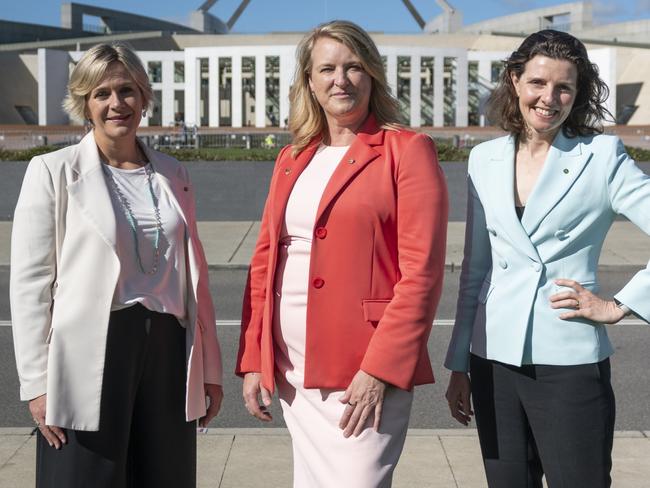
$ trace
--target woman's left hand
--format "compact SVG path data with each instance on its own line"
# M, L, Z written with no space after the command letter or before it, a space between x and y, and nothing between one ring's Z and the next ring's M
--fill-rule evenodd
M607 301L602 299L585 288L581 284L576 281L567 279L559 279L554 281L557 285L567 287L572 289L555 294L550 297L551 307L555 309L565 308L573 310L558 315L560 319L566 320L576 318L582 318L605 324L613 324L618 322L625 316L625 312L621 308L617 307L615 301Z
M208 403L206 415L199 419L199 426L202 428L206 428L211 420L216 417L220 409L223 396L223 390L221 385L205 383L204 385L205 393L209 403Z
M361 370L359 370L339 401L343 403L347 404L338 426L343 430L344 437L350 437L350 435L359 436L364 429L370 415L374 413L374 422L373 427L376 432L379 428L384 397L386 387L386 383Z

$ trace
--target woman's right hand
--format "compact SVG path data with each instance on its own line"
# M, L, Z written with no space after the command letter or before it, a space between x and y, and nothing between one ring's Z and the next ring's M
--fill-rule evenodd
M243 388L243 396L245 405L250 414L262 421L267 422L272 421L272 415L267 411L272 402L271 396L269 391L261 385L261 374L256 372L249 372L244 375ZM260 397L261 395L261 403L260 404Z
M67 442L65 432L60 427L54 426L48 426L45 424L46 404L46 395L44 394L30 401L29 402L29 409L33 419L42 434L50 446L59 449Z
M467 426L471 420L471 417L474 413L471 407L471 383L468 374L464 372L452 371L450 378L446 395L452 417L462 424Z

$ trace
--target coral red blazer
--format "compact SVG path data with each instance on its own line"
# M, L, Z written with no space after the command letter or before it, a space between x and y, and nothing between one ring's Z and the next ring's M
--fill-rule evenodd
M304 383L307 388L345 389L359 369L397 387L409 390L415 385L434 382L427 346L427 342L443 283L448 205L446 185L433 141L426 135L406 130L383 130L371 115L357 133L356 138L329 181L320 202L314 227L308 290L306 362ZM263 387L274 391L273 289L280 236L287 200L298 177L311 160L320 141L316 139L295 158L291 154L291 146L284 147L277 159L245 290L240 343L236 373L261 372Z

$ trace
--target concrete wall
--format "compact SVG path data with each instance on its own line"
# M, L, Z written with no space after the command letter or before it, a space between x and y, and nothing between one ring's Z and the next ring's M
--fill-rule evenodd
M465 26L462 30L464 32L487 32L491 31L502 32L522 32L531 33L549 27L544 18L550 16L565 14L569 14L570 30L581 30L592 26L592 7L590 2L576 2L557 5L549 7L526 11L521 13L495 18Z
M0 44L51 40L58 39L64 39L74 37L92 36L94 34L64 28L27 23L7 21L8 20L0 20Z
M41 48L38 51L38 71L39 75L38 92L38 121L39 125L50 125L67 124L70 120L63 110L61 104L67 92L67 85L69 78L69 70L70 56L68 52Z
M0 53L0 64L5 75L0 76L0 118L0 124L24 124L25 122L15 107L20 106L30 107L36 115L38 111L38 81L35 75L37 60L37 55L20 55L16 53Z

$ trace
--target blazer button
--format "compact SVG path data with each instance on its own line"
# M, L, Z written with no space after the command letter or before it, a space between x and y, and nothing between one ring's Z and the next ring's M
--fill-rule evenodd
M500 259L499 262L499 266L503 269L507 269L508 265L507 261L503 259Z
M327 229L324 227L318 227L315 231L316 238L323 239L327 236Z
M558 229L554 234L555 237L559 240L564 240L568 238L569 236L567 235L565 230L561 229Z
M315 288L319 289L323 287L325 283L323 279L321 278L315 278L312 283Z

